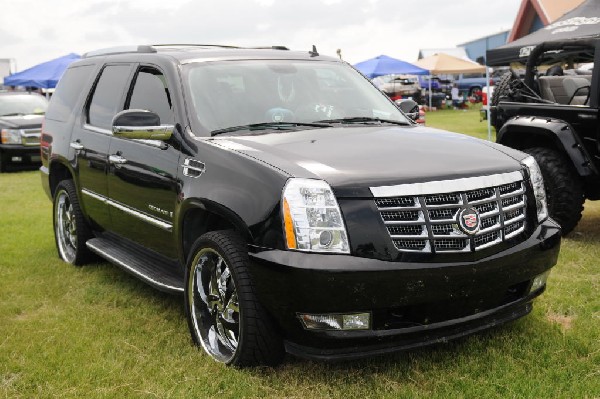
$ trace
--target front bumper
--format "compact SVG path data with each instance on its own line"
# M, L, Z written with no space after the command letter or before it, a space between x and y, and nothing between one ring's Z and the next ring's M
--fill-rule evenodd
M324 360L349 359L417 347L444 341L473 333L523 316L531 311L531 301L544 290L531 291L531 284L534 277L550 269L556 262L560 246L560 228L549 219L536 229L528 239L513 247L478 261L447 263L423 263L389 262L343 255L326 255L274 250L250 253L252 273L259 299L280 327L289 352L299 356ZM352 312L370 312L372 317L370 330L341 331L327 330L305 330L298 318L298 314L354 313Z
M22 165L41 164L40 145L34 146L0 144L0 153L3 160L7 165Z

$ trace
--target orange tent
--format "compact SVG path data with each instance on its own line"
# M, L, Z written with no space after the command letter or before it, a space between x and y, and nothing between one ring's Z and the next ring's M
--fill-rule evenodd
M416 65L422 68L429 70L431 74L443 74L466 73L486 73L487 88L487 92L490 93L489 84L489 75L486 67L477 63L442 53L437 54L423 58L414 63ZM488 140L491 140L491 131L489 113L488 114ZM429 97L429 106L431 110L432 103L430 93ZM430 74L429 85L429 94L431 91L431 76Z
M465 73L471 73L484 72L486 71L486 67L477 63L459 58L443 53L440 53L421 59L414 63L416 65L424 69L430 70L432 74L442 74Z

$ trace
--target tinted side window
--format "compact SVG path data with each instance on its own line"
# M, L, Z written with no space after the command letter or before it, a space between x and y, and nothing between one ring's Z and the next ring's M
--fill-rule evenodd
M53 95L46 114L46 118L63 122L67 120L81 93L86 86L95 65L82 65L84 66L72 67L67 70L61 78Z
M170 93L164 75L159 71L153 68L145 67L140 69L137 75L132 93L130 99L128 109L143 109L155 112L159 115L161 124L174 124L174 117Z
M122 104L123 92L129 76L130 65L110 65L104 68L98 81L89 107L87 123L100 128L109 129L111 128L112 119L117 112L120 111Z

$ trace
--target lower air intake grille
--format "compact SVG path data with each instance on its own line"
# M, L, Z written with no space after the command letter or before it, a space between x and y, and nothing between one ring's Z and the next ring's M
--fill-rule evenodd
M376 197L375 203L389 235L398 251L445 253L450 252L466 252L475 251L490 247L516 236L525 230L526 208L525 186L520 172L509 173L475 178L406 185L370 189ZM461 214L465 219L464 224L473 222L466 211L462 211L472 209L476 210L479 227L475 232L469 233L466 226L461 227L459 221ZM466 189L456 192L462 185ZM394 195L394 190L398 191L401 195Z

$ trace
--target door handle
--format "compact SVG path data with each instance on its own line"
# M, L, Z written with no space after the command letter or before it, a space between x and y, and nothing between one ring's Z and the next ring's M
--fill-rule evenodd
M72 142L71 141L70 146L71 148L77 151L80 151L84 149L84 147L80 142L76 141Z
M119 155L110 155L109 158L109 162L116 165L121 165L127 163L127 159Z

